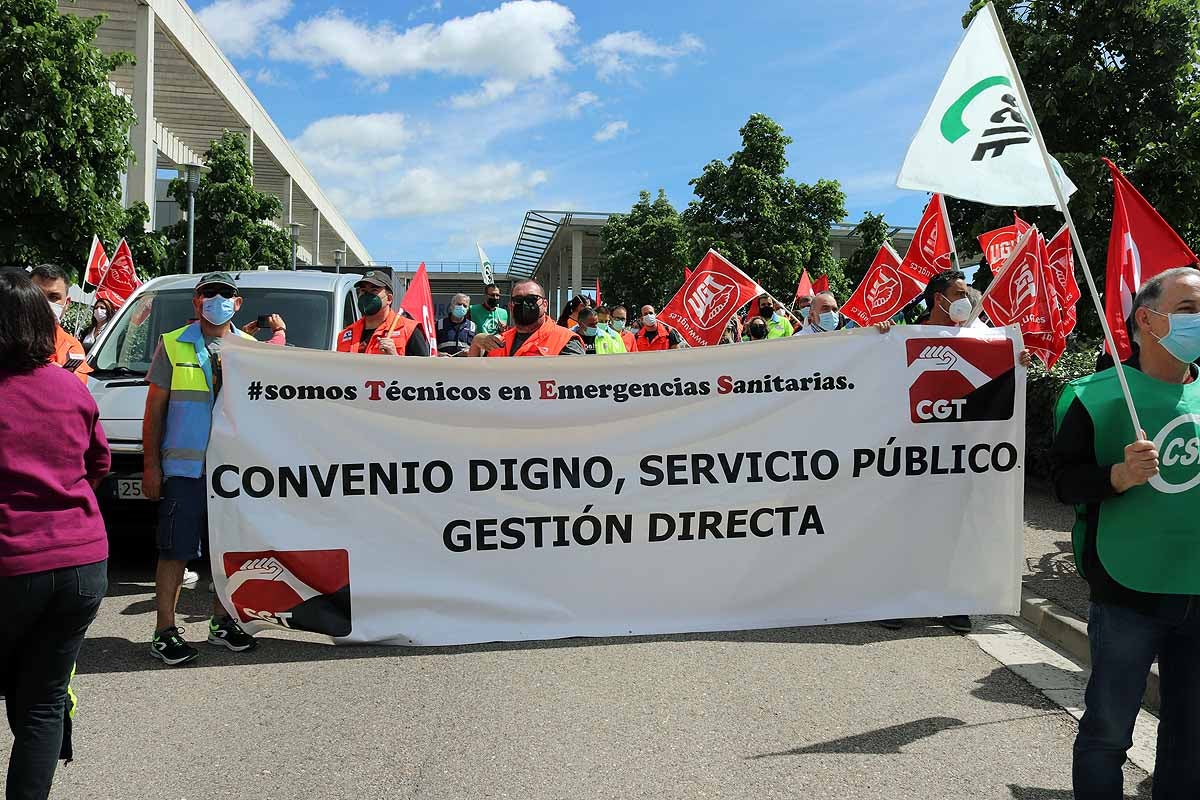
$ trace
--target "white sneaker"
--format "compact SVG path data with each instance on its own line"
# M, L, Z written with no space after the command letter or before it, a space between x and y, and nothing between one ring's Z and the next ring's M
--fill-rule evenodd
M199 580L200 575L196 572L185 568L183 575L183 579L182 584L183 588L191 589L195 589Z

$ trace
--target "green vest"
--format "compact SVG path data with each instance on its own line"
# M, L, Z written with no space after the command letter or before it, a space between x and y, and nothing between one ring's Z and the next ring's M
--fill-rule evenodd
M600 329L594 341L595 353L599 355L625 353L627 352L623 339L619 334L612 331Z
M1120 585L1142 592L1174 594L1200 594L1200 381L1182 385L1160 382L1131 367L1124 370L1142 426L1159 451L1160 472L1149 482L1100 503L1096 539L1097 553L1106 570ZM1124 449L1132 440L1131 423L1115 370L1111 369L1072 382L1064 388L1056 409L1057 429L1074 399L1079 399L1094 424L1097 464L1106 465L1124 462ZM1077 565L1082 565L1087 509L1080 507L1072 535Z

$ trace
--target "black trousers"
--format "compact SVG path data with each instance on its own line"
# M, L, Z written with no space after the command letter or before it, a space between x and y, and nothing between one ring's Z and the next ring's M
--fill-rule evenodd
M107 588L107 561L92 564L18 576L0 577L0 688L4 694L8 721L14 738L6 784L6 800L43 800L48 796L62 745L68 683L87 629L94 619Z

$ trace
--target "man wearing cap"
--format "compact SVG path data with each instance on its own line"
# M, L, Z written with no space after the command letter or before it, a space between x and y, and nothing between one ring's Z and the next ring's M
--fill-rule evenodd
M363 316L351 325L342 330L337 337L337 352L409 356L430 356L429 342L422 329L417 323L392 309L392 285L388 274L370 269L355 286L359 311Z
M30 273L31 280L43 293L49 303L56 320L54 363L71 371L86 385L88 375L92 370L85 360L86 356L84 348L78 340L64 330L59 322L70 303L68 295L68 281L66 273L57 265L45 264L33 268Z
M219 354L223 337L230 336L253 339L232 325L232 319L242 303L236 283L227 272L213 272L202 277L196 285L192 300L196 321L161 336L146 379L149 385L143 427L143 493L150 500L160 499L157 538L159 557L156 573L156 625L151 654L173 667L196 659L198 651L186 643L176 622L175 611L187 561L201 557L202 542L208 527L205 470L205 452L209 439L213 403L221 387ZM258 643L237 624L214 595L207 641L235 652L251 650Z

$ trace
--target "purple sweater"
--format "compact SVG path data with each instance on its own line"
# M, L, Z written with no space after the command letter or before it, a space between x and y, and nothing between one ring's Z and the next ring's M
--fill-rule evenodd
M0 374L0 576L12 576L95 563L108 558L108 544L106 531L91 484L109 472L110 455L95 401L76 375L52 364L22 375Z

